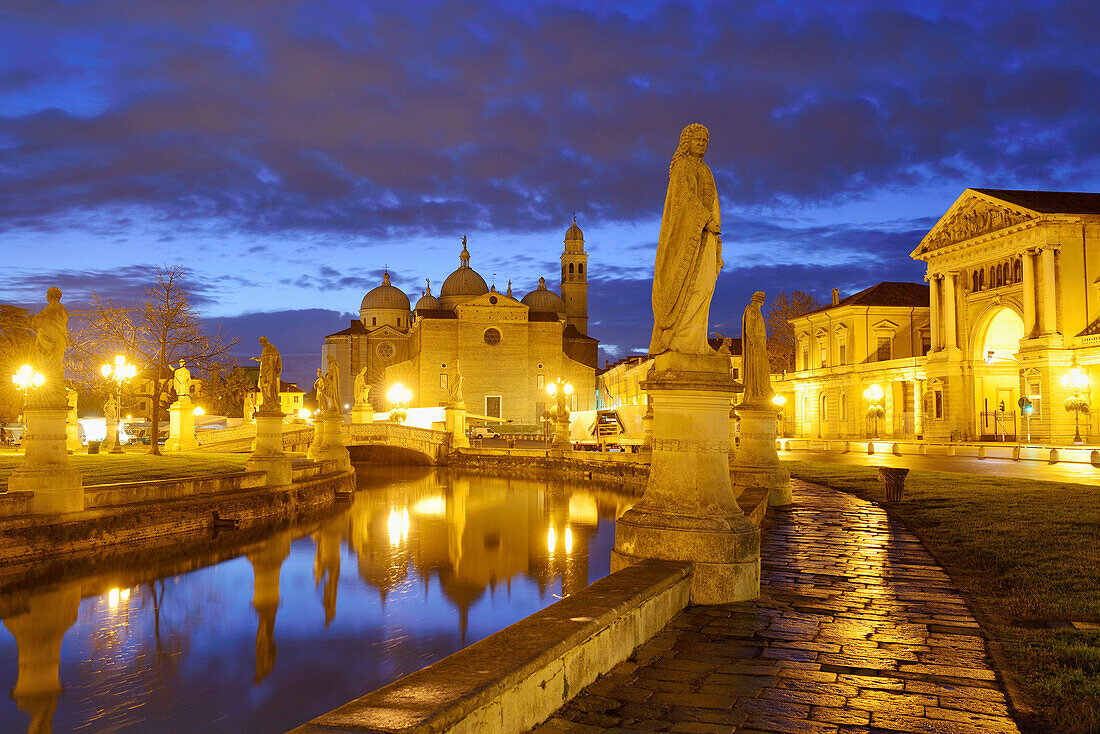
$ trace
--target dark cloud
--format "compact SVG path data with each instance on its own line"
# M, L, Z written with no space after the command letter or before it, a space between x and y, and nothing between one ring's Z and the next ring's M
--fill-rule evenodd
M819 202L864 197L877 190L951 183L1068 188L1093 179L1099 153L1100 11L1092 1L1047 2L1040 12L1015 4L878 9L854 2L823 9L783 3L758 7L728 3L645 6L652 11L585 10L544 3L515 8L482 1L369 6L324 2L176 0L155 5L128 0L106 4L8 3L0 6L0 41L11 51L0 64L0 110L0 159L0 229L57 227L57 217L136 205L157 211L158 225L178 233L210 217L232 229L264 233L305 230L381 236L488 229L526 231L555 228L575 209L587 220L631 221L659 210L667 164L681 126L697 118L712 127L711 161L726 201L733 205Z

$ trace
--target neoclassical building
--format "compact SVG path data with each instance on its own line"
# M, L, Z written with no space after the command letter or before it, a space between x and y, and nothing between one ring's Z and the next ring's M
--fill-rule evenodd
M582 232L574 220L565 235L561 264L560 294L547 287L543 277L538 286L519 299L512 295L511 280L505 293L496 292L470 265L471 258L464 237L459 267L446 277L437 297L431 293L430 284L413 308L407 295L389 282L388 273L381 284L367 293L360 306L360 317L342 331L326 336L322 351L322 364L333 354L341 368L341 396L350 405L355 376L363 372L375 410L389 410L385 397L389 386L400 381L414 393L410 407L437 406L447 402L456 364L463 378L462 391L468 412L526 424L537 424L547 406L546 383L562 377L573 385L572 409L585 410L594 408L598 340L587 336L587 255Z
M840 355L833 319L842 322L846 305L859 294L792 321L800 344L796 371L776 380L776 387L788 399L784 414L784 431L790 435L829 438L865 437L872 430L862 392L873 383L883 388L886 415L879 430L888 436L937 440L1017 440L1066 443L1074 436L1074 413L1063 408L1072 391L1062 380L1076 363L1091 379L1094 366L1100 363L1100 194L1088 193L966 189L910 255L927 264L926 284L881 284L875 287L907 285L914 296L910 321L888 317L879 304L868 308L864 321L865 333L850 361ZM1096 418L1081 414L1081 434L1100 435ZM921 347L898 354L899 334L912 333L908 344L916 345L919 333ZM1026 418L1017 405L1022 396L1030 400L1034 412ZM892 352L874 351L889 340ZM1090 386L1080 394L1092 403ZM928 294L918 306L918 288Z

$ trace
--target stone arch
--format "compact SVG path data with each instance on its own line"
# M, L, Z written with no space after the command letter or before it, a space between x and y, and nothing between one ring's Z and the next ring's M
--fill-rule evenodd
M991 304L975 319L976 327L971 341L973 354L972 358L976 360L985 360L990 349L994 350L994 357L1002 359L1016 359L1013 355L1019 348L1019 340L1024 336L1024 324L1022 310L1015 302L1005 300L999 303ZM1012 334L1018 334L1013 343Z

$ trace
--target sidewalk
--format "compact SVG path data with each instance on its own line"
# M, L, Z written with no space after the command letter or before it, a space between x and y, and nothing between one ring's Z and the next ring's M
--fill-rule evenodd
M770 512L762 527L762 596L759 602L687 609L626 662L590 686L534 732L552 734L616 731L855 733L975 734L1017 731L986 653L983 634L958 592L917 539L872 504L843 493L795 480L793 509Z

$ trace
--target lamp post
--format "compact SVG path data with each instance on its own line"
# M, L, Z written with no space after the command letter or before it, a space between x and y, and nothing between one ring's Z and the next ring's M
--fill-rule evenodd
M1074 356L1071 362L1071 370L1061 378L1063 386L1072 391L1072 397L1066 398L1065 407L1067 411L1073 410L1075 417L1075 428L1074 445L1082 445L1083 441L1079 428L1079 416L1081 412L1087 413L1089 409L1087 398L1082 397L1081 392L1087 389L1089 385L1088 374L1078 365Z
M28 364L24 364L17 372L12 375L12 381L23 394L24 398L24 410L22 414L21 429L21 440L25 440L26 434L26 414L25 410L28 397L31 391L36 390L47 381L45 376Z
M118 434L119 415L121 414L122 400L122 386L136 375L136 365L128 363L124 355L116 355L113 363L105 363L101 366L100 371L105 380L115 382L117 387L117 405L113 417L113 442L110 430L108 433L109 453L122 453L123 451ZM156 432L154 428L154 436L152 440L156 441Z
M882 387L877 384L872 384L864 391L863 396L868 403L868 416L872 418L874 438L878 439L878 418L885 415L885 410L882 402L884 398L884 392Z
M393 406L390 412L390 419L393 423L402 424L406 420L407 414L407 405L411 400L412 394L410 390L400 383L395 383L387 393L387 398Z
M555 424L555 436L551 446L554 451L562 453L572 447L569 437L569 410L566 399L573 393L573 386L560 377L546 385L546 390L549 396L555 399L555 404L550 412Z

